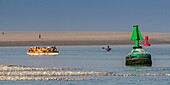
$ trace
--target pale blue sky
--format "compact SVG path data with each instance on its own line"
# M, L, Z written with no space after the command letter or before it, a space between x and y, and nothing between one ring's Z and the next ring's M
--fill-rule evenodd
M124 32L128 32L132 31L133 27L134 24L138 24L141 31L148 32L170 32L170 0L0 0L0 31L99 31Z

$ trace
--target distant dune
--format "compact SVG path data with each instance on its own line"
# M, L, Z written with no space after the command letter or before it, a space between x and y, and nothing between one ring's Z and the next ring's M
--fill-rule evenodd
M52 45L128 45L133 44L133 41L130 40L131 32L5 32L1 32L0 37L0 46L35 46ZM142 32L143 36L143 37L148 35L150 39L149 42L152 44L170 44L170 33L149 32ZM140 42L141 44L144 43L144 40Z

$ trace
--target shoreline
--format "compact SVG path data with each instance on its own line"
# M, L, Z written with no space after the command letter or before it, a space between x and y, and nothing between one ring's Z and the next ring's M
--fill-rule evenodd
M112 40L114 41L108 40L109 41L104 40L106 41L12 41L4 42L0 42L0 47L4 47L15 46L83 46L98 45L133 45L133 41L130 41L128 42L124 40L124 41L122 40L121 42L120 40L116 41ZM157 42L153 41L155 42L150 44L153 45L159 45L166 44L170 44L170 42L156 41ZM143 45L144 42L139 43L142 45Z
M133 41L130 40L131 32L4 32L4 34L0 34L0 47L9 46L55 46L70 46L87 45L133 45ZM142 37L149 36L149 43L151 43L151 45L156 44L170 44L170 33L149 32L148 32L144 32ZM145 41L146 40L144 40L140 41L141 46ZM40 37L38 36L41 35Z

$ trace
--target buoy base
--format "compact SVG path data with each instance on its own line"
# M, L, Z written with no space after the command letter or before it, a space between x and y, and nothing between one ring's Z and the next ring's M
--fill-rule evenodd
M126 66L152 66L152 62L151 58L134 58L126 57Z

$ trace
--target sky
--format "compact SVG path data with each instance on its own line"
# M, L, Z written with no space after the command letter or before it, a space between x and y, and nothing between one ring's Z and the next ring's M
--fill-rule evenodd
M138 25L141 31L148 32L170 32L170 0L0 0L0 31L79 31L112 32L131 32L133 28L133 25Z

